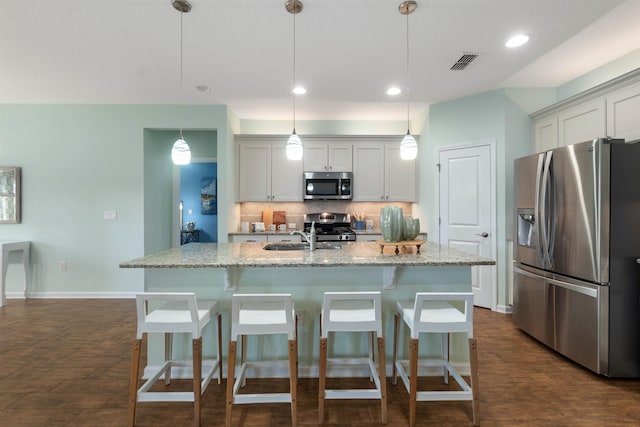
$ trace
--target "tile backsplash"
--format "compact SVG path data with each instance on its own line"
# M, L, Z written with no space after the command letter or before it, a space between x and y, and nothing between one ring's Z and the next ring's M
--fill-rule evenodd
M306 202L278 203L260 202L247 202L239 203L240 209L240 217L237 227L237 231L240 231L240 223L245 221L250 222L262 222L262 211L266 209L286 212L286 224L295 223L297 228L303 228L304 218L304 214L311 213L328 212L349 214L353 213L364 214L366 219L373 220L375 231L379 231L379 221L380 209L385 206L392 205L402 207L404 215L412 215L412 204L400 202L388 202L384 203L372 202L325 201L308 201Z

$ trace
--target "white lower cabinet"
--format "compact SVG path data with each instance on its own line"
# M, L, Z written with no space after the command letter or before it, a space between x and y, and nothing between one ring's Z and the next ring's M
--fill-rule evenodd
M301 242L301 238L299 235L277 234L229 234L229 242L235 242L233 243L244 242L257 242L261 243L272 242Z
M379 240L382 240L382 235L380 234L358 234L356 237L356 241L359 242L375 242Z
M267 234L229 234L229 242L235 242L233 243L244 242L267 242Z
M275 234L273 235L268 235L267 238L268 242L291 242L300 243L302 240L300 235L279 234Z

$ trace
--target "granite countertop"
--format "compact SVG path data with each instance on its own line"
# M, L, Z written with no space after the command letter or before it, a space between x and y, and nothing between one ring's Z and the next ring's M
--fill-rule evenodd
M380 253L380 246L372 242L354 242L352 243L341 243L342 249L319 249L312 252L307 250L285 251L271 251L262 249L268 243L191 243L120 263L120 268L216 268L239 267L365 267L369 266L388 267L417 266L454 266L495 265L494 260L468 254L448 247L425 241L418 254L414 246L402 248L399 255L394 254L395 246L385 247L384 253Z

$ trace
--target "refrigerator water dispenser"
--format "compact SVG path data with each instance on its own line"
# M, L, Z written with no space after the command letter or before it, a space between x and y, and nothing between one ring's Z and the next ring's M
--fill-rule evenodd
M535 222L535 215L533 209L517 209L517 245L532 248L536 248L535 244L537 240Z

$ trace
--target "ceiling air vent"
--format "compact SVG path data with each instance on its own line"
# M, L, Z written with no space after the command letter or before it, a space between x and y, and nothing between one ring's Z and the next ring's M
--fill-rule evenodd
M479 56L479 54L466 52L451 66L450 70L458 71L463 70L473 61Z

